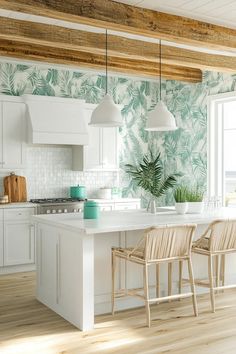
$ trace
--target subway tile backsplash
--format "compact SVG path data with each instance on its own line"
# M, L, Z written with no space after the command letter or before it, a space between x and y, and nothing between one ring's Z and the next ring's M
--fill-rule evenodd
M88 198L96 197L98 188L117 186L119 183L119 172L103 171L82 172L72 171L72 147L42 146L43 147L28 146L26 149L26 157L27 165L26 169L14 171L15 173L26 177L27 181L27 185L28 199L37 198L64 197L69 197L69 187L78 184L86 186ZM0 172L0 193L3 194L3 177L12 171Z

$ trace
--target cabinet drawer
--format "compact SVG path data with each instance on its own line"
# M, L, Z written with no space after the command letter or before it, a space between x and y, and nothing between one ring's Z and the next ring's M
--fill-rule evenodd
M100 205L100 210L103 211L110 211L114 209L113 204L100 204L99 207Z
M3 209L0 209L0 221L4 220L3 219Z
M19 220L17 221L24 220L30 221L30 218L33 214L34 216L34 208L18 208L16 209L5 209L4 212L4 219L5 221L10 220L14 221L15 220Z
M128 210L137 209L139 208L139 204L137 203L116 203L115 206L115 210Z

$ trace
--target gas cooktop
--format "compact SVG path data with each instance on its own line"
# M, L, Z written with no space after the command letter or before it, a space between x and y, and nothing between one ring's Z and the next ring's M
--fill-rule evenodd
M46 198L42 199L31 199L30 202L38 204L51 204L70 203L76 203L85 201L87 199L71 198Z

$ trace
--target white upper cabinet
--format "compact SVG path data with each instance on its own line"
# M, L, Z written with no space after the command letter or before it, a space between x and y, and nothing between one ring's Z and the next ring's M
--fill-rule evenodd
M5 169L12 169L23 168L25 163L25 135L26 130L25 115L25 104L16 98L15 97L11 99L7 100L7 98L0 96L0 138L2 142L0 145L0 168Z
M73 170L77 171L96 170L110 171L119 169L119 158L118 160L119 145L118 136L119 138L118 128L114 127L108 128L104 128L92 127L88 125L89 144L85 146L73 146ZM85 104L85 120L88 124L90 121L91 115L96 105L92 105Z
M118 155L118 128L99 128L102 130L101 133L101 143L102 147L101 160L103 168L108 169L114 170L118 168L119 168Z
M88 123L90 122L90 118L92 113L92 110L86 110L86 123L88 126L89 139L89 143L87 146L83 147L83 170L101 169L102 166L101 161L101 153L102 155L101 147L102 135L101 137L102 132L100 128L89 126Z

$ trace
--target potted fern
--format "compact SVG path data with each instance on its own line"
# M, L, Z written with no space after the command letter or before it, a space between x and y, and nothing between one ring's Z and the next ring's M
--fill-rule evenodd
M187 197L187 188L183 186L179 186L179 187L175 189L174 193L175 205L176 212L179 214L184 214L186 213L188 208Z
M196 186L191 189L187 190L187 197L186 199L188 203L188 213L202 213L203 211L204 204L203 202L204 192L198 187L200 186Z
M143 189L150 194L150 200L147 207L148 211L151 205L151 212L155 213L155 199L165 195L165 193L176 185L178 177L182 175L179 173L174 173L165 177L164 173L163 168L160 157L160 152L155 158L152 152L148 154L144 155L142 162L136 166L129 164L125 165L127 173L132 177L134 182Z

